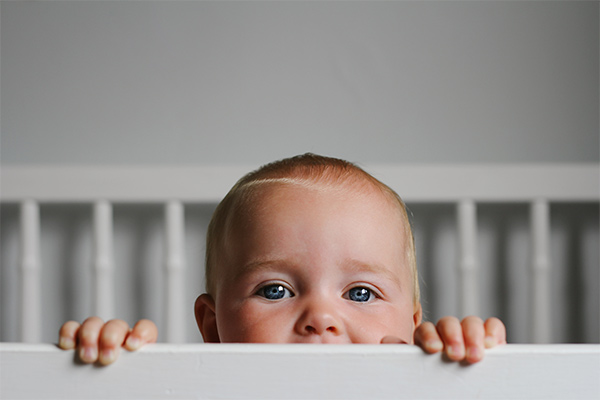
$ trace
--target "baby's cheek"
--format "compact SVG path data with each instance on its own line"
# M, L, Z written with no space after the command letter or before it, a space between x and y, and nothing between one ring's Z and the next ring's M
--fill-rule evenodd
M244 337L247 330L247 323L244 310L239 305L229 304L217 304L217 324L221 341L225 343L245 342Z
M386 336L385 330L377 327L370 327L372 328L367 330L363 329L359 332L356 332L356 330L350 332L350 339L352 343L357 344L377 344L381 343L381 339Z
M233 313L236 315L230 314L227 318L227 330L226 341L231 342L254 343L280 343L286 341L284 334L288 325L277 310L264 304L260 301L249 301Z
M412 316L400 310L394 308L386 309L372 315L353 318L351 323L353 327L354 335L351 339L353 343L379 344L384 337L396 338L407 343L412 344L413 340L414 326Z

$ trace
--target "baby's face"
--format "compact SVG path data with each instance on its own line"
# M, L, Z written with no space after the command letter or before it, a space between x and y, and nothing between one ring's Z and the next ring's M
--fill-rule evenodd
M235 217L227 234L221 263L218 268L215 304L216 328L221 342L315 343L380 343L384 337L392 336L411 343L415 325L421 322L420 305L416 311L412 299L412 280L405 254L405 238L403 222L398 212L383 195L374 191L364 194L342 189L308 188L293 184L271 184L262 188L250 211Z

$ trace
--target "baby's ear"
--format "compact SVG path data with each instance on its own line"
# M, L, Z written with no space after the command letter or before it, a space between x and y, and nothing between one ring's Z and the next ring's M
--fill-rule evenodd
M198 326L205 343L220 343L216 320L215 303L212 297L208 294L202 294L196 299L195 306L195 315Z
M420 303L415 307L415 311L413 315L414 328L416 329L422 322L422 307Z

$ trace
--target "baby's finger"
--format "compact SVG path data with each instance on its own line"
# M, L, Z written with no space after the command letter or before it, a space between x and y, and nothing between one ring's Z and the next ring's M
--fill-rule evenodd
M104 322L98 317L90 317L83 322L78 332L78 341L79 357L83 363L92 363L98 360L98 339Z
M491 348L497 345L506 344L506 329L504 324L497 318L493 317L486 320L484 324L485 332L485 338L484 343L486 348Z
M485 335L483 322L480 317L470 316L464 318L461 324L462 326L463 333L466 350L466 361L470 363L475 363L481 361L484 355L484 335Z
M384 337L383 337L380 342L382 344L408 344L406 341L398 337L389 335Z
M149 343L153 343L157 341L158 335L158 330L156 326L151 320L144 319L137 322L129 334L124 345L127 350L133 351L138 349L145 344Z
M414 339L415 344L419 346L426 352L430 354L439 352L443 350L444 345L434 324L430 322L424 322L415 330Z
M68 321L62 325L59 331L59 348L66 350L70 350L76 348L76 341L78 330L81 326L78 322L74 321Z
M129 326L124 320L109 320L104 326L101 331L99 339L99 360L101 364L106 365L115 361L118 357L121 345L122 346L129 331Z
M454 317L444 317L437 322L437 330L445 346L445 352L450 359L454 361L459 361L465 359L465 349L462 328L459 320Z

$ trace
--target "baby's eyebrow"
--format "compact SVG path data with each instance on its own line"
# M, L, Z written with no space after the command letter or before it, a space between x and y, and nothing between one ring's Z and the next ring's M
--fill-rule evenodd
M379 264L365 262L354 259L347 259L339 267L344 273L349 274L369 273L375 275L382 276L396 284L402 288L402 283L400 275L391 269ZM248 274L255 273L260 271L279 270L292 270L298 266L286 259L270 259L268 260L260 260L251 262L238 269L235 274L236 279Z
M400 286L402 282L399 274L395 272L391 269L379 264L375 264L363 262L359 260L349 259L343 264L342 269L347 273L358 273L365 272L385 276L386 278Z
M235 274L235 278L239 278L245 275L265 270L286 269L293 268L293 265L289 261L285 260L274 259L272 260L260 260L251 262L243 266L237 270Z

